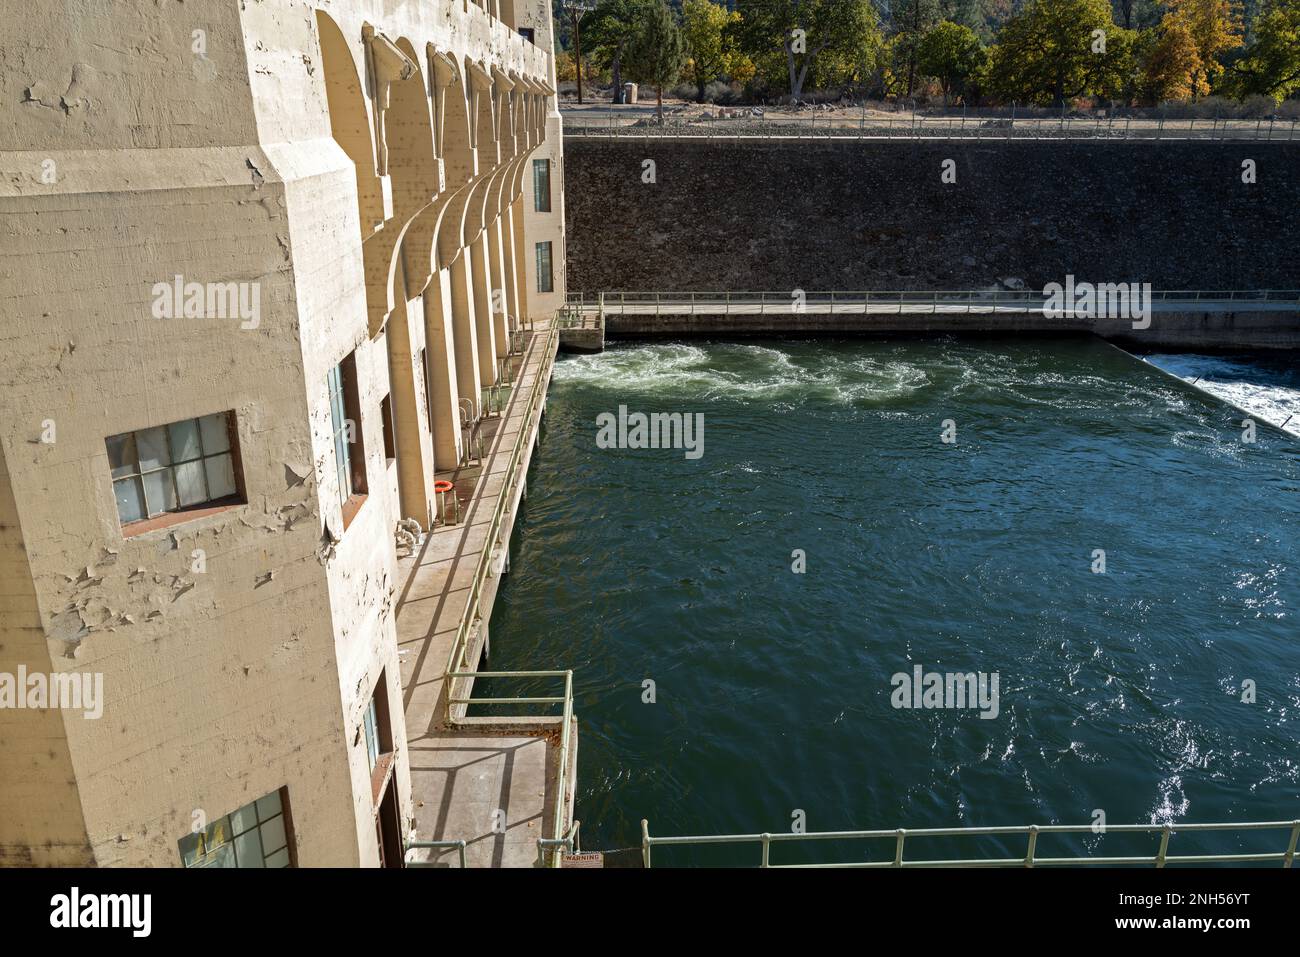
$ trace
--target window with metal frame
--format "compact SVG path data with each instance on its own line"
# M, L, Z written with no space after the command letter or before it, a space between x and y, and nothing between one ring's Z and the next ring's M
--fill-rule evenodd
M185 511L216 503L243 501L234 412L223 412L108 437L106 444L119 519L123 527L168 513Z
M554 283L552 259L552 245L550 241L536 243L537 288L539 293L549 293L554 291Z
M365 459L360 424L359 400L355 357L355 353L348 355L340 364L330 369L327 377L333 447L337 471L340 502L345 508L354 496L364 496L367 492L365 477Z
M183 866L187 868L282 868L294 866L289 822L287 788L283 788L207 824L204 828L181 839L178 843Z
M533 180L534 206L536 212L548 213L552 211L550 165L549 159L533 159Z

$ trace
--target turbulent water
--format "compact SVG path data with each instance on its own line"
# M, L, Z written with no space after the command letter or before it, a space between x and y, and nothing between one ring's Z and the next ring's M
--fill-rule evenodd
M1242 441L1239 412L1098 341L939 341L633 345L559 362L508 579L493 618L493 669L574 667L581 732L577 810L589 849L638 845L641 817L659 834L841 829L1094 822L1100 810L1108 823L1296 819L1300 806L1300 443L1263 427L1252 445ZM999 675L999 714L987 720L977 710L894 708L892 675L923 669ZM676 449L599 449L598 415L627 411L704 413L704 455L695 461ZM1043 839L1038 852L1155 853L1152 839L1093 836ZM1283 850L1285 835L1274 831L1249 840L1179 835L1172 851ZM756 863L754 847L663 853L667 861ZM893 842L818 847L818 859L890 859ZM909 857L942 852L936 841L909 848ZM783 860L810 859L811 850L780 848ZM1009 839L995 849L1023 855L1023 841ZM1255 703L1242 702L1244 682L1254 682ZM801 549L807 571L791 570Z
M1160 354L1145 357L1147 361L1274 425L1300 437L1300 354L1277 359L1261 357L1240 358L1183 354Z

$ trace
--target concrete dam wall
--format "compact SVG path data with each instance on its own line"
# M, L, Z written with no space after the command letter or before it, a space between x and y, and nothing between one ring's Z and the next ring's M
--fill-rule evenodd
M574 138L565 141L568 284L570 290L911 290L984 288L1007 278L1022 279L1031 290L1072 275L1089 282L1152 282L1154 289L1300 289L1300 142L805 140L697 140ZM1254 160L1257 182L1243 183L1243 160ZM945 160L953 160L956 183L941 182ZM654 182L645 182L646 160L654 160Z

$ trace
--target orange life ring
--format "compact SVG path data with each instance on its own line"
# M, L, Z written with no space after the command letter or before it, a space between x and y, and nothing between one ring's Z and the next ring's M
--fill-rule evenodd
M452 482L444 480L436 480L434 484L434 489L435 493L443 493L452 491L454 489L454 485Z

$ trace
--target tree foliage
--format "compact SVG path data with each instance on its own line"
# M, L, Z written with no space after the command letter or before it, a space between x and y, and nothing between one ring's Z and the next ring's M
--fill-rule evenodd
M977 35L968 27L949 21L942 21L924 35L917 47L918 70L924 75L933 77L939 81L946 103L953 94L965 94L973 78L983 69L987 54Z
M1006 100L1061 106L1068 100L1116 86L1125 65L1112 49L1112 39L1123 31L1114 23L1109 0L1031 0L1028 4L1005 24L992 51L989 82L992 90ZM1126 42L1114 46L1132 46Z
M1232 65L1228 80L1230 89L1238 96L1265 95L1279 101L1300 91L1300 4L1293 0L1272 0L1255 22L1253 40L1242 58Z
M683 33L689 57L687 69L699 92L699 99L703 102L707 84L724 73L734 78L738 72L742 81L752 75L752 64L739 48L737 28L741 21L740 13L730 12L711 0L683 0Z
M596 7L581 18L580 27L585 57L590 57L602 67L611 70L614 103L623 103L622 72L628 45L643 31L647 15L654 6L655 0L600 0Z
M801 97L806 81L816 76L819 63L832 62L857 68L871 60L879 43L878 16L871 0L737 0L737 11L741 14L743 27L741 34L744 49L757 64L770 66L779 54L784 63L791 97Z
M656 0L646 13L640 29L629 41L624 55L626 71L636 82L656 87L659 121L663 120L662 92L664 86L673 84L681 77L687 58L685 41L672 10L663 0Z
M1243 40L1240 4L1234 0L1163 0L1168 10L1161 22L1160 29L1162 34L1177 32L1181 38L1175 42L1185 44L1185 37L1190 39L1196 50L1196 57L1187 78L1192 97L1208 95L1212 86L1225 69L1219 55L1241 46Z

